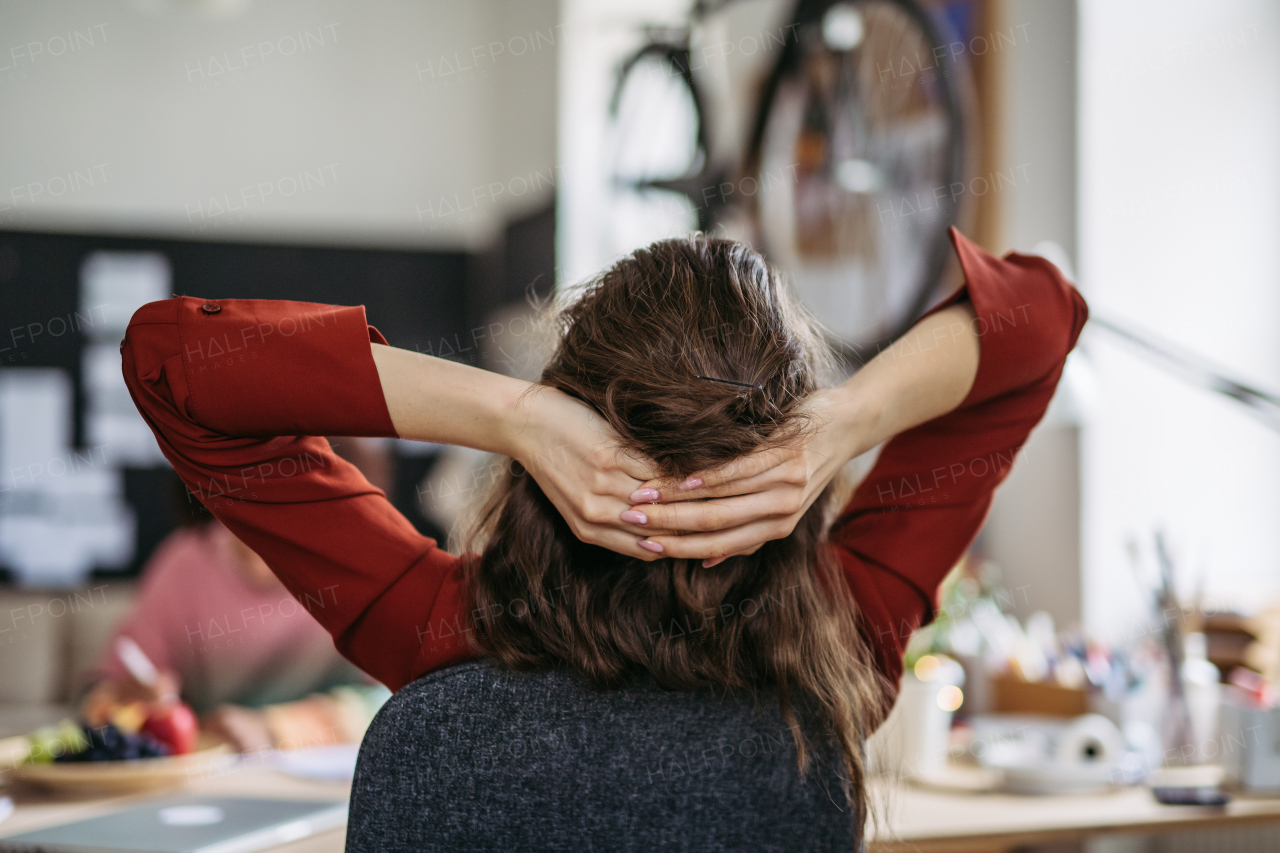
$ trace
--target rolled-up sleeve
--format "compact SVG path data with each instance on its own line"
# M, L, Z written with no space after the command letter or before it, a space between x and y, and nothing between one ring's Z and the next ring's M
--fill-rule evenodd
M974 308L973 328L980 340L981 356L973 387L958 409L896 436L886 444L870 474L861 482L830 535L856 603L863 631L884 674L895 684L902 673L902 654L913 630L933 619L934 598L941 581L972 542L988 512L995 488L1004 480L1026 438L1044 414L1089 312L1083 299L1054 266L1042 258L1012 253L998 260L952 229L951 237L964 274L965 286L941 307L967 297Z

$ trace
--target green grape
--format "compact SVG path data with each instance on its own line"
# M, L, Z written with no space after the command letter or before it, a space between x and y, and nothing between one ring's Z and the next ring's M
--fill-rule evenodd
M43 727L28 735L30 746L30 753L26 761L33 764L46 764L63 755L79 753L88 747L88 742L80 726L71 719L64 719L53 726Z

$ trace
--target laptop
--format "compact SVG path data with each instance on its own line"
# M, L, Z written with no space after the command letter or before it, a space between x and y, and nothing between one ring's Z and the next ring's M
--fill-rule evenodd
M183 796L151 801L115 813L1 838L0 850L30 853L119 853L144 850L150 853L249 853L303 838L316 833L345 825L347 818L347 802Z

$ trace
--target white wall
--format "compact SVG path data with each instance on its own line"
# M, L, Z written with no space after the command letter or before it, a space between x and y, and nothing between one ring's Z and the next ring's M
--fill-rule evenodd
M993 38L990 43L1005 46L986 57L993 65L995 90L988 95L995 103L994 170L1015 180L992 182L1000 187L991 200L997 211L995 245L988 247L998 254L1013 250L1035 254L1042 240L1060 244L1070 265L1076 263L1076 82L1077 72L1076 3L1072 0L1005 0L993 4L993 30L1010 37L1012 45ZM998 491L982 534L981 549L1001 567L1004 583L1013 591L1014 611L1021 619L1040 609L1050 613L1060 628L1081 623L1080 512L1077 406L1073 405L1070 375L1065 379L1047 419L1032 433L1006 483Z
M987 55L997 68L994 97L997 105L996 134L997 170L1018 179L1011 184L1000 183L994 200L997 206L1000 241L997 251L1016 250L1029 253L1043 239L1059 243L1074 263L1076 251L1076 149L1077 53L1075 0L1057 0L1051 4L1033 0L1003 0L994 4L994 30L1012 37L1013 44Z
M565 33L560 72L559 152L563 179L558 189L557 236L558 284L571 284L585 280L629 250L667 234L657 233L628 246L616 232L615 212L609 208L614 195L611 182L611 163L609 105L621 63L644 42L644 25L678 26L686 20L690 0L614 0L608 4L593 0L561 0L561 15Z
M1093 310L1140 324L1218 361L1249 381L1280 389L1280 167L1280 6L1270 0L1125 0L1080 0L1080 279ZM1253 610L1280 594L1280 436L1249 419L1238 406L1169 378L1094 331L1086 342L1101 394L1083 443L1086 620L1091 629L1104 635L1122 630L1135 618L1140 602L1122 543L1133 533L1146 545L1156 524L1165 527L1181 557L1181 583L1187 593L1199 583L1211 599Z
M556 0L371 0L357 4L338 0L201 2L170 0L47 3L26 0L0 5L0 227L111 231L213 239L294 240L434 247L478 247L490 241L505 218L547 203L554 194L557 50L562 40ZM212 7L232 9L230 15L201 14Z

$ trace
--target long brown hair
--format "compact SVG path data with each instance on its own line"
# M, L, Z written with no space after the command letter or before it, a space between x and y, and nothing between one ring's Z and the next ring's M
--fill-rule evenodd
M773 688L794 737L801 771L810 761L797 704L813 711L824 736L834 737L847 769L846 793L858 824L866 812L861 740L882 717L885 692L855 623L855 606L825 540L831 490L814 503L789 536L707 569L698 560L664 559L647 562L580 542L531 476L515 465L499 483L479 519L480 554L466 562L478 648L514 669L535 670L567 665L596 687L615 687L641 669L667 689L717 688L730 692ZM565 391L598 410L620 437L625 449L653 461L665 476L681 478L722 465L759 448L795 441L811 426L798 404L820 386L830 355L775 273L756 252L734 241L696 235L658 242L627 257L576 293L555 317L561 337L539 384Z

